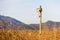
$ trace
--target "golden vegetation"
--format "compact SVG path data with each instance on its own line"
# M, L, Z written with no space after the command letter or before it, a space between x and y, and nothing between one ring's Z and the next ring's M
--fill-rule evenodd
M0 39L3 40L39 40L38 37L39 37L38 32L38 31L34 30L36 31L31 30L27 31L29 30L22 30L18 31L14 30L0 30Z
M43 34L39 35L39 31L37 30L6 30L0 29L0 40L60 40L60 28L56 28L54 25L53 30L49 30L47 26L46 25L42 31L42 33Z

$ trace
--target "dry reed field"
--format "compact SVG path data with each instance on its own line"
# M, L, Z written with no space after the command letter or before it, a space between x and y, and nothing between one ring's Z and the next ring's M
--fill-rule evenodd
M39 35L39 31L37 30L6 30L0 29L0 40L60 40L60 30L59 32L60 29L59 28L55 28L55 26L51 32L47 27L43 30L42 29L42 33L43 34Z

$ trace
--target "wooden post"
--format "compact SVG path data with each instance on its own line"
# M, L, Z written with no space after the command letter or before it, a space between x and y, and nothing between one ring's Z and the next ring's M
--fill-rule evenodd
M41 5L38 9L37 7L37 11L39 19L39 34L43 33L42 32L42 10Z
M40 35L42 32L42 12L39 18L40 24L39 23L39 27L40 31L39 29Z

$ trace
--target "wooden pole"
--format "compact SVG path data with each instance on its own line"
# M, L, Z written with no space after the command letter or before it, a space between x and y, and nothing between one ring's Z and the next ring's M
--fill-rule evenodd
M41 35L42 31L42 13L39 14L41 14L39 18L39 22L40 20L39 25L39 31Z
M41 6L38 8L37 9L39 20L39 34L43 33L42 32L42 10Z

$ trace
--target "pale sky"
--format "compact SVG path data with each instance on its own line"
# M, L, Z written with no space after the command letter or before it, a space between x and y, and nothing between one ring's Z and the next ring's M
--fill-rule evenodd
M60 22L60 0L0 0L0 15L8 16L16 19L23 22L24 23L28 24L35 23L39 23L38 16L37 15L36 8L41 5L42 5L43 11L42 15L43 13L43 17L42 21L45 22L49 20L56 21Z

